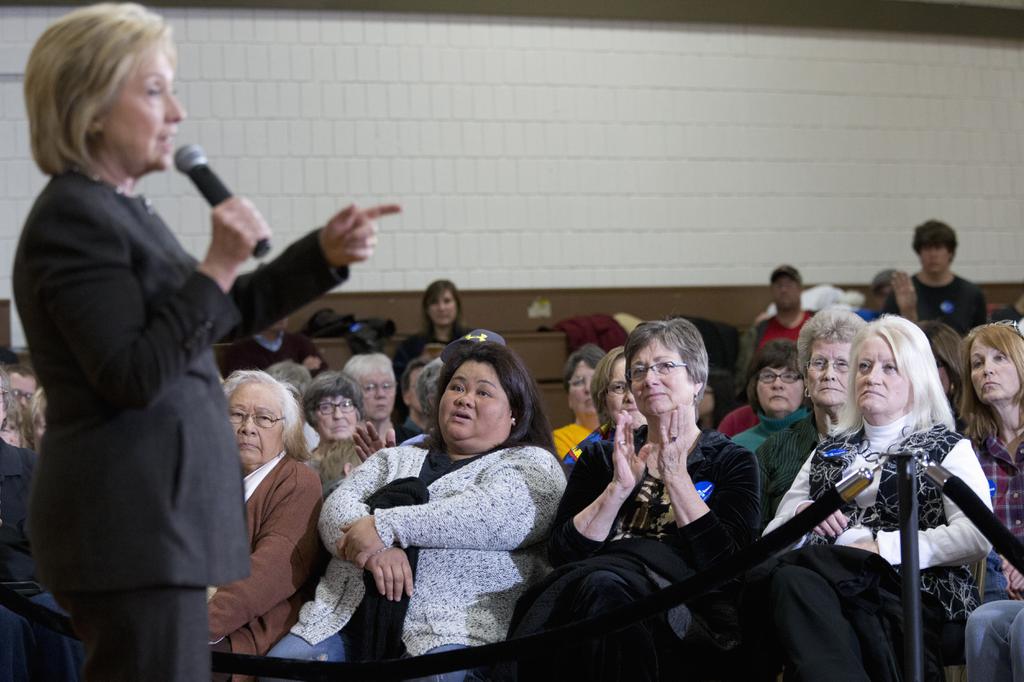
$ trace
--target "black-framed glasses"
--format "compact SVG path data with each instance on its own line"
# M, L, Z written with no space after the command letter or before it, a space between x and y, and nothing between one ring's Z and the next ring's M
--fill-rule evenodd
M649 365L638 364L626 369L626 379L634 384L642 381L651 370L655 375L662 376L669 374L678 368L687 366L685 362L666 361L653 363Z
M823 357L815 357L810 360L808 364L808 368L820 372L824 372L831 365L834 370L838 373L845 374L849 372L850 366L847 360L841 359L837 359L832 361Z
M21 389L13 388L10 392L16 399L21 400L30 400L33 394L31 391L26 391Z
M261 429L271 429L277 422L282 421L285 417L273 417L267 414L251 414L239 411L231 411L229 414L229 420L232 425L238 427L245 423L251 418L255 426Z
M775 372L769 369L763 369L758 374L758 382L765 384L772 384L776 379L780 379L787 384L794 384L802 378L798 372L787 370L780 373Z
M350 399L345 398L337 401L325 400L318 403L317 410L320 415L326 416L334 414L336 410L343 414L347 414L355 411L355 403Z

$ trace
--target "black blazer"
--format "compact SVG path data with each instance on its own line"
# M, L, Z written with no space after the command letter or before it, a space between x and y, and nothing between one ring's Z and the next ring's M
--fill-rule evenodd
M315 232L296 242L270 263L239 279L228 296L203 274L144 198L119 195L113 188L73 172L53 177L36 201L23 230L14 262L13 289L34 365L48 398L47 431L41 445L29 513L33 549L40 579L49 589L61 591L121 590L160 585L199 586L224 584L249 574L248 536L244 515L240 462L210 344L223 337L256 332L345 279L347 269L333 270L325 263Z

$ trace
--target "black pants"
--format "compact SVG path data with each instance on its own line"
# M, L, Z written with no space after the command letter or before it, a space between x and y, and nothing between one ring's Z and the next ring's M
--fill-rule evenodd
M59 603L68 611L74 627L85 647L84 679L88 682L133 682L139 680L160 680L170 682L194 682L210 679L210 661L209 634L205 588L169 587L107 592L64 592L56 595Z
M831 585L819 574L804 567L788 565L778 568L772 577L770 585L769 607L776 636L786 660L786 680L845 682L871 682L863 668L860 644L855 631L843 615L839 597Z

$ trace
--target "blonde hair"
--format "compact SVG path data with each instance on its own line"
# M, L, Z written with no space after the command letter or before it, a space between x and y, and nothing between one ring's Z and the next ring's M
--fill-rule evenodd
M848 435L858 432L863 428L864 421L857 401L856 390L861 350L867 340L874 337L883 339L892 351L898 373L910 384L908 423L909 432L921 432L941 424L952 430L954 426L952 411L942 388L934 358L926 336L916 324L896 315L884 315L876 320L865 325L853 339L850 356L852 375L848 385L848 399L840 410L835 428L835 433Z
M229 375L223 385L224 393L229 402L235 392L244 385L257 384L269 387L278 399L284 420L284 445L287 456L301 462L308 461L310 455L303 430L304 421L302 417L297 390L292 386L279 381L262 370L238 370Z
M974 343L979 342L1005 354L1015 366L1021 385L1015 398L1022 415L1024 415L1024 338L1014 329L1004 324L988 324L973 328L961 345L961 354L964 371L968 374L967 380L963 382L959 405L960 414L966 424L965 433L976 444L981 445L987 437L999 434L999 423L995 411L988 405L982 402L976 392L971 375L971 355Z
M151 50L161 50L174 66L176 53L171 37L171 29L160 16L135 3L103 3L80 8L63 16L45 30L32 49L25 70L24 90L33 157L44 174L55 175L73 169L87 170L92 167L92 152L97 140L95 125L97 119L110 109L126 79Z

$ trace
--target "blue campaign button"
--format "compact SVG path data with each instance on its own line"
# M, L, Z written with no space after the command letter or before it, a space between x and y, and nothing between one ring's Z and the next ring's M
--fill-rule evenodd
M945 300L940 303L939 307L942 313L947 314L951 314L955 311L955 306L953 302L949 300Z
M990 496L994 499L997 491L997 487L995 481L991 479L988 479L989 488Z
M840 457L847 454L847 449L840 447L835 447L824 451L820 454L824 458L833 458Z
M708 481L699 481L694 484L696 490L702 501L707 501L713 492L715 487L713 482Z

